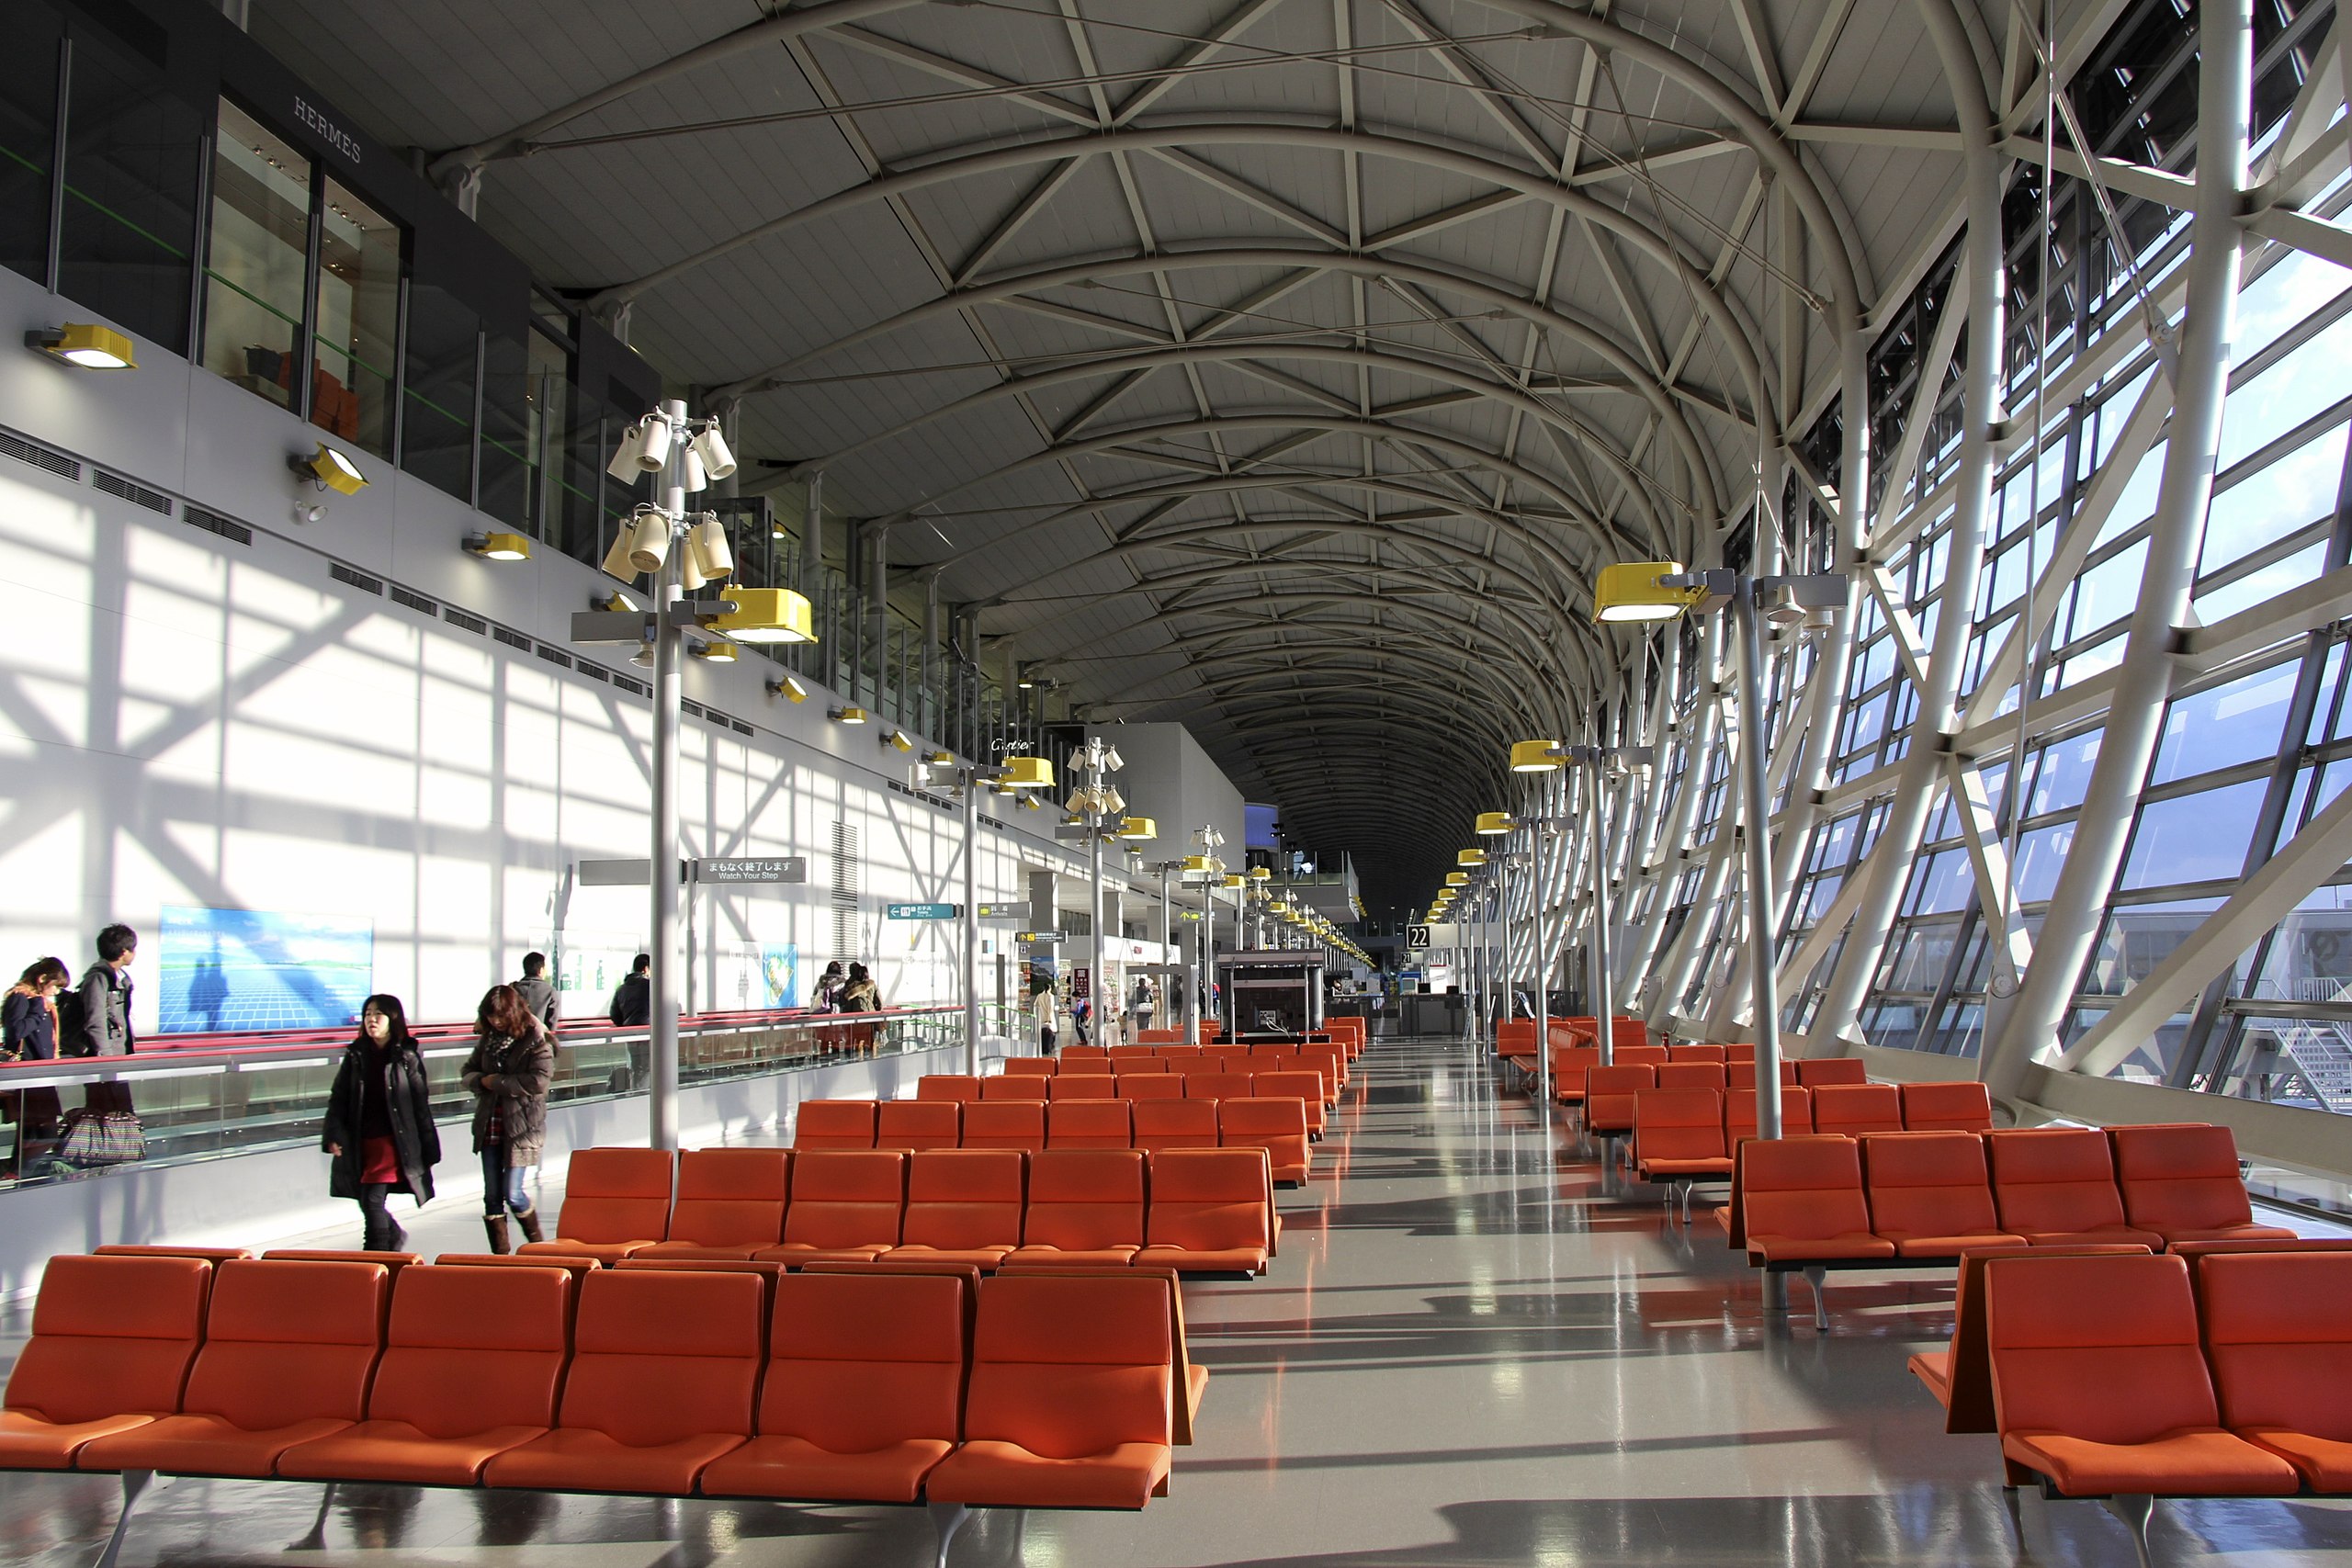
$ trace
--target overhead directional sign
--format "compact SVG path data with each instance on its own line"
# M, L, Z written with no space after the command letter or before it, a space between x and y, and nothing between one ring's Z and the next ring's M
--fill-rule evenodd
M795 884L807 882L808 862L802 855L762 858L699 858L694 862L695 881L708 884Z
M1430 926L1424 924L1408 925L1408 947L1411 950L1429 950L1432 944Z
M953 919L961 914L961 906L954 903L893 903L886 906L886 918L896 920Z
M1017 931L1014 940L1019 942L1033 944L1051 944L1061 943L1067 940L1067 933L1057 930L1051 931Z
M978 919L1024 921L1030 918L1030 904L1026 900L1012 903L982 903L976 907Z

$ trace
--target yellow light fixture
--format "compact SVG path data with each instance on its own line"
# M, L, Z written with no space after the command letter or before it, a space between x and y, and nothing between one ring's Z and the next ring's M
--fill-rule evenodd
M794 676L788 674L767 683L767 691L773 695L781 695L796 705L806 701L808 694L808 688Z
M464 548L469 553L486 559L501 561L524 560L530 558L532 547L527 537L514 533L490 532L468 534L464 538Z
M1512 821L1508 812L1481 812L1476 818L1475 831L1479 835L1493 836L1508 834L1512 829Z
M1467 848L1457 852L1457 865L1464 867L1475 867L1483 866L1487 862L1487 853L1482 848Z
M903 753L912 750L913 741L901 730L894 728L879 739L882 745Z
M1532 739L1516 742L1510 747L1510 760L1511 771L1524 773L1545 773L1558 770L1564 763L1559 741L1546 739Z
M1008 789L1034 789L1053 787L1056 782L1053 767L1049 760L1035 756L1016 755L1004 758L997 781L1001 787Z
M932 752L926 761L932 767L948 767L954 765L955 756L953 752L943 750Z
M324 443L318 443L313 455L292 454L288 457L288 466L296 476L344 495L354 495L369 482L351 460Z
M1033 795L1021 796L1018 802L1019 807L1023 809L1036 810L1042 808L1038 797Z
M1227 889L1235 889L1246 886L1246 879L1238 874L1228 874L1223 877L1220 886Z
M1215 864L1211 857L1204 855L1193 855L1182 858L1179 865L1179 873L1184 880L1207 880L1215 874Z
M80 368L106 370L137 368L132 343L127 335L101 324L68 322L58 328L34 330L25 334L28 345L40 350Z
M867 710L856 705L845 705L829 710L829 717L834 721L846 725L862 725L868 721Z
M734 588L727 590L726 597L736 604L737 610L716 616L707 623L710 630L725 633L738 641L766 644L815 642L811 608L807 597L789 590L770 588Z
M1636 623L1669 620L1679 616L1704 597L1703 589L1662 587L1659 578L1683 574L1683 564L1670 560L1616 564L1604 567L1597 577L1595 593L1595 619L1603 623Z
M1261 882L1271 881L1272 872L1270 868L1262 866L1251 867L1248 874L1253 881Z
M1137 841L1150 840L1157 838L1156 820L1150 818L1137 817L1126 817L1122 819L1117 837L1124 840Z
M714 662L733 662L738 659L740 650L735 643L725 639L715 639L693 648L692 653L696 658Z

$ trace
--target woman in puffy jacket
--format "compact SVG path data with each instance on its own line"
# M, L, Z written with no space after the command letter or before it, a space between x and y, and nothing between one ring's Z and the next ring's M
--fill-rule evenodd
M484 1182L485 1226L492 1253L509 1252L508 1212L526 1241L543 1239L540 1221L528 1190L528 1179L542 1158L554 1049L542 1026L511 985L499 985L487 991L478 1010L478 1039L463 1070L462 1084L476 1099L472 1126L474 1147L481 1158Z
M434 1196L433 1169L441 1154L424 1060L406 1023L403 1006L398 998L380 994L368 998L361 1011L359 1033L345 1049L332 1087L322 1125L322 1146L332 1159L330 1194L356 1201L363 1212L363 1250L400 1251L407 1238L388 1210L391 1193L407 1192L420 1208Z

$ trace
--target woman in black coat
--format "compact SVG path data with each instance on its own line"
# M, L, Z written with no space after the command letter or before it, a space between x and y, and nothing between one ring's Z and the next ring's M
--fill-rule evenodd
M359 1035L346 1048L331 1091L322 1131L322 1146L332 1158L331 1195L356 1200L363 1210L363 1249L373 1251L400 1251L407 1237L389 1213L389 1198L392 1192L409 1192L420 1207L433 1196L433 1168L441 1156L437 1129L432 1116L425 1067L398 998L376 994L363 1005Z

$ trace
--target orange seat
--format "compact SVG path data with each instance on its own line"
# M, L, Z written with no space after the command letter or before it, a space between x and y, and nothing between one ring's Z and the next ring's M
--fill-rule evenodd
M1702 1062L1669 1062L1655 1069L1658 1089L1709 1089L1720 1091L1727 1088L1724 1068L1721 1063Z
M1803 1058L1794 1063L1800 1085L1811 1089L1826 1086L1842 1086L1863 1085L1869 1082L1866 1066L1859 1057Z
M1684 1043L1667 1045L1668 1065L1679 1065L1691 1063L1723 1065L1728 1061L1727 1049L1724 1045L1710 1043Z
M79 1468L255 1478L271 1476L280 1456L293 1446L346 1428L364 1416L369 1382L381 1351L389 1275L379 1265L335 1262L231 1260L216 1266L204 1332L176 1413L90 1442L78 1456Z
M254 1256L250 1249L243 1247L112 1243L100 1245L92 1250L92 1256L120 1257L163 1257L190 1258L214 1263L250 1258Z
M1244 1148L1169 1150L1153 1154L1149 1160L1149 1200L1146 1225L1146 1245L1132 1260L1137 1268L1169 1268L1182 1271L1256 1274L1264 1271L1272 1245L1271 1166L1262 1151Z
M554 1252L496 1255L484 1253L441 1253L433 1260L435 1267L529 1267L562 1269L575 1277L604 1267L599 1259L586 1255Z
M1283 1070L1256 1073L1251 1079L1252 1098L1294 1098L1300 1100L1305 1109L1310 1138L1321 1136L1326 1127L1327 1109L1324 1098L1322 1075L1313 1070Z
M2290 1462L2314 1492L2352 1493L2352 1406L2344 1394L2352 1382L2352 1252L2329 1250L2211 1255L2197 1260L2206 1348L2217 1389L2222 1421L2234 1433Z
M608 1265L665 1237L673 1194L673 1159L669 1151L634 1148L590 1148L573 1154L567 1169L565 1195L558 1217L557 1236L546 1242L524 1244L522 1254L565 1253L590 1256Z
M1117 1096L1130 1100L1182 1099L1184 1092L1184 1081L1181 1077L1166 1072L1138 1075L1123 1072L1115 1080Z
M1002 1075L1009 1077L1037 1076L1042 1077L1055 1076L1057 1071L1057 1058L1041 1056L1014 1056L1006 1058L1002 1065Z
M1000 1101L1046 1101L1050 1092L1050 1078L1043 1074L1008 1074L981 1080L980 1100L982 1103Z
M982 1079L971 1075L922 1075L918 1078L917 1100L969 1102L980 1100Z
M65 1255L51 1258L41 1278L28 1338L16 1359L0 1414L0 1469L71 1470L87 1443L140 1427L179 1410L183 1387L199 1347L214 1266L205 1259L187 1257Z
M1138 1045L1159 1045L1181 1043L1183 1037L1183 1031L1180 1028L1156 1028L1140 1030L1136 1032L1135 1038Z
M1656 1089L1656 1067L1648 1064L1594 1066L1588 1072L1583 1120L1586 1133L1605 1137L1620 1135L1633 1131L1637 1093Z
M1765 1264L1893 1258L1896 1245L1872 1233L1862 1184L1858 1144L1852 1138L1826 1135L1797 1135L1774 1140L1750 1139L1739 1145L1739 1175L1747 1244L1752 1260Z
M2159 1125L2109 1128L2115 1153L2115 1168L2129 1224L2163 1235L2166 1242L2293 1237L2292 1230L2253 1224L2249 1197L2238 1168L2233 1135L2227 1127L2206 1125Z
M1056 1101L1047 1107L1046 1145L1048 1149L1069 1148L1130 1149L1133 1140L1129 1100L1114 1099L1083 1098ZM1057 1085L1068 1080L1057 1078Z
M401 1268L424 1262L423 1255L415 1253L345 1249L285 1248L266 1250L261 1256L264 1260L284 1260L361 1262L378 1264L395 1275Z
M1669 1059L1666 1047L1661 1045L1618 1043L1612 1046L1612 1063L1616 1065L1647 1065L1654 1067L1668 1065Z
M1032 1157L1022 1246L1010 1257L1024 1264L1090 1266L1127 1263L1143 1244L1145 1229L1146 1156L1135 1149L1049 1149Z
M1212 1100L1189 1099L1182 1100L1146 1100L1132 1102L1133 1147L1155 1153L1170 1148L1215 1148L1218 1146L1217 1102Z
M490 1460L483 1476L488 1485L552 1491L690 1495L703 1467L743 1444L752 1428L753 1398L762 1363L763 1281L755 1274L713 1269L600 1270L581 1280L572 1359L564 1383L557 1426L544 1435ZM822 1150L796 1161L796 1186L808 1162L827 1159L899 1160L900 1155Z
M1953 1333L1944 1348L1916 1353L1908 1359L1907 1368L1945 1408L1947 1433L1989 1433L1996 1431L1984 1322L1984 1280L1985 1263L1996 1258L2041 1258L2120 1254L2148 1255L2144 1245L2086 1246L1971 1250L1961 1253L1955 1298Z
M1747 1062L1752 1064L1756 1055L1756 1045L1751 1043L1727 1043L1723 1045L1726 1063Z
M1096 1073L1071 1071L1061 1072L1051 1080L1048 1100L1055 1101L1072 1100L1112 1100L1117 1095L1115 1077L1107 1071Z
M870 1258L900 1244L909 1155L894 1150L819 1150L796 1155L781 1242L751 1254L754 1260L797 1265L817 1258Z
M880 1102L875 1147L905 1151L958 1146L960 1136L960 1111L956 1102L918 1100Z
M1147 1047L1123 1047L1114 1050L1112 1061L1114 1076L1166 1077L1170 1071L1170 1063Z
M1295 1099L1250 1098L1218 1100L1218 1138L1221 1146L1256 1146L1266 1150L1276 1183L1303 1185L1308 1177L1310 1158L1305 1102Z
M1250 1075L1228 1072L1203 1071L1188 1074L1186 1077L1186 1094L1188 1098L1215 1099L1218 1100L1249 1098Z
M922 1150L910 1157L908 1168L908 1196L899 1245L885 1256L895 1261L950 1263L991 1270L1021 1243L1026 1184L1026 1159L1023 1152L1011 1149Z
M1990 1187L1982 1136L1972 1133L1916 1132L1871 1134L1860 1141L1871 1231L1893 1243L1899 1257L1956 1257L1962 1251L2027 1247L2026 1237L2001 1231Z
M1724 1141L1719 1092L1712 1088L1640 1089L1635 1096L1632 1157L1644 1181L1729 1178L1734 1165Z
M992 1100L964 1107L961 1147L989 1149L1015 1149L1035 1152L1045 1147L1046 1103L1040 1100Z
M916 1502L926 1476L952 1450L959 1438L967 1318L964 1281L951 1275L898 1272L873 1274L801 1273L778 1280L770 1322L768 1359L752 1440L710 1464L701 1475L703 1495L891 1503Z
M394 1281L386 1347L368 1396L366 1419L345 1430L291 1448L279 1459L277 1473L288 1477L462 1486L476 1484L491 1458L545 1434L552 1427L571 1338L573 1273L558 1266L512 1269L435 1268L403 1269Z
M812 1100L800 1102L795 1114L793 1146L795 1150L874 1148L877 1131L876 1102L869 1100Z
M1069 1045L1061 1051L1059 1059L1063 1065L1062 1070L1069 1070L1072 1063L1101 1063L1109 1061L1110 1052L1107 1046L1080 1043Z
M1736 1148L1740 1139L1753 1137L1757 1134L1756 1091L1752 1086L1729 1088L1724 1094L1725 1147ZM1810 1134L1814 1131L1809 1093L1799 1087L1783 1086L1780 1093L1783 1135Z
M1595 1045L1555 1046L1553 1051L1552 1066L1554 1094L1556 1103L1581 1106L1586 1100L1588 1074L1590 1068L1600 1064L1599 1048Z
M1993 1129L1991 1100L1987 1086L1973 1079L1954 1082L1906 1084L1900 1086L1901 1111L1905 1130L1988 1133Z
M1810 1089L1813 1124L1818 1134L1859 1134L1903 1130L1899 1091L1894 1085L1833 1083Z
M2112 1256L1990 1260L1986 1266L1985 1302L1991 1373L2003 1452L2014 1483L2040 1474L2061 1495L2085 1496L2118 1495L2281 1495L2297 1490L2297 1472L2286 1461L2222 1429L2212 1382L2199 1346L2198 1316L2184 1260L2163 1257Z
M1247 1061L1250 1048L1245 1043L1213 1043L1204 1047L1204 1054L1207 1058L1229 1063Z
M2161 1249L2165 1239L2154 1232L2127 1225L2120 1193L2115 1182L2112 1144L2103 1131L2090 1127L1994 1131L1987 1138L1991 1183L2002 1229L2024 1236L2033 1246L2095 1243L2136 1244Z
M679 1156L677 1201L670 1219L668 1238L640 1249L633 1256L646 1258L748 1258L760 1248L775 1245L781 1236L789 1187L791 1151L769 1148L689 1150Z
M1174 1398L1170 1292L1160 1278L1017 1275L990 1279L981 1288L965 1421L965 1442L930 1474L926 1494L934 1502L1005 1506L1139 1508L1164 1490L1170 1471Z

